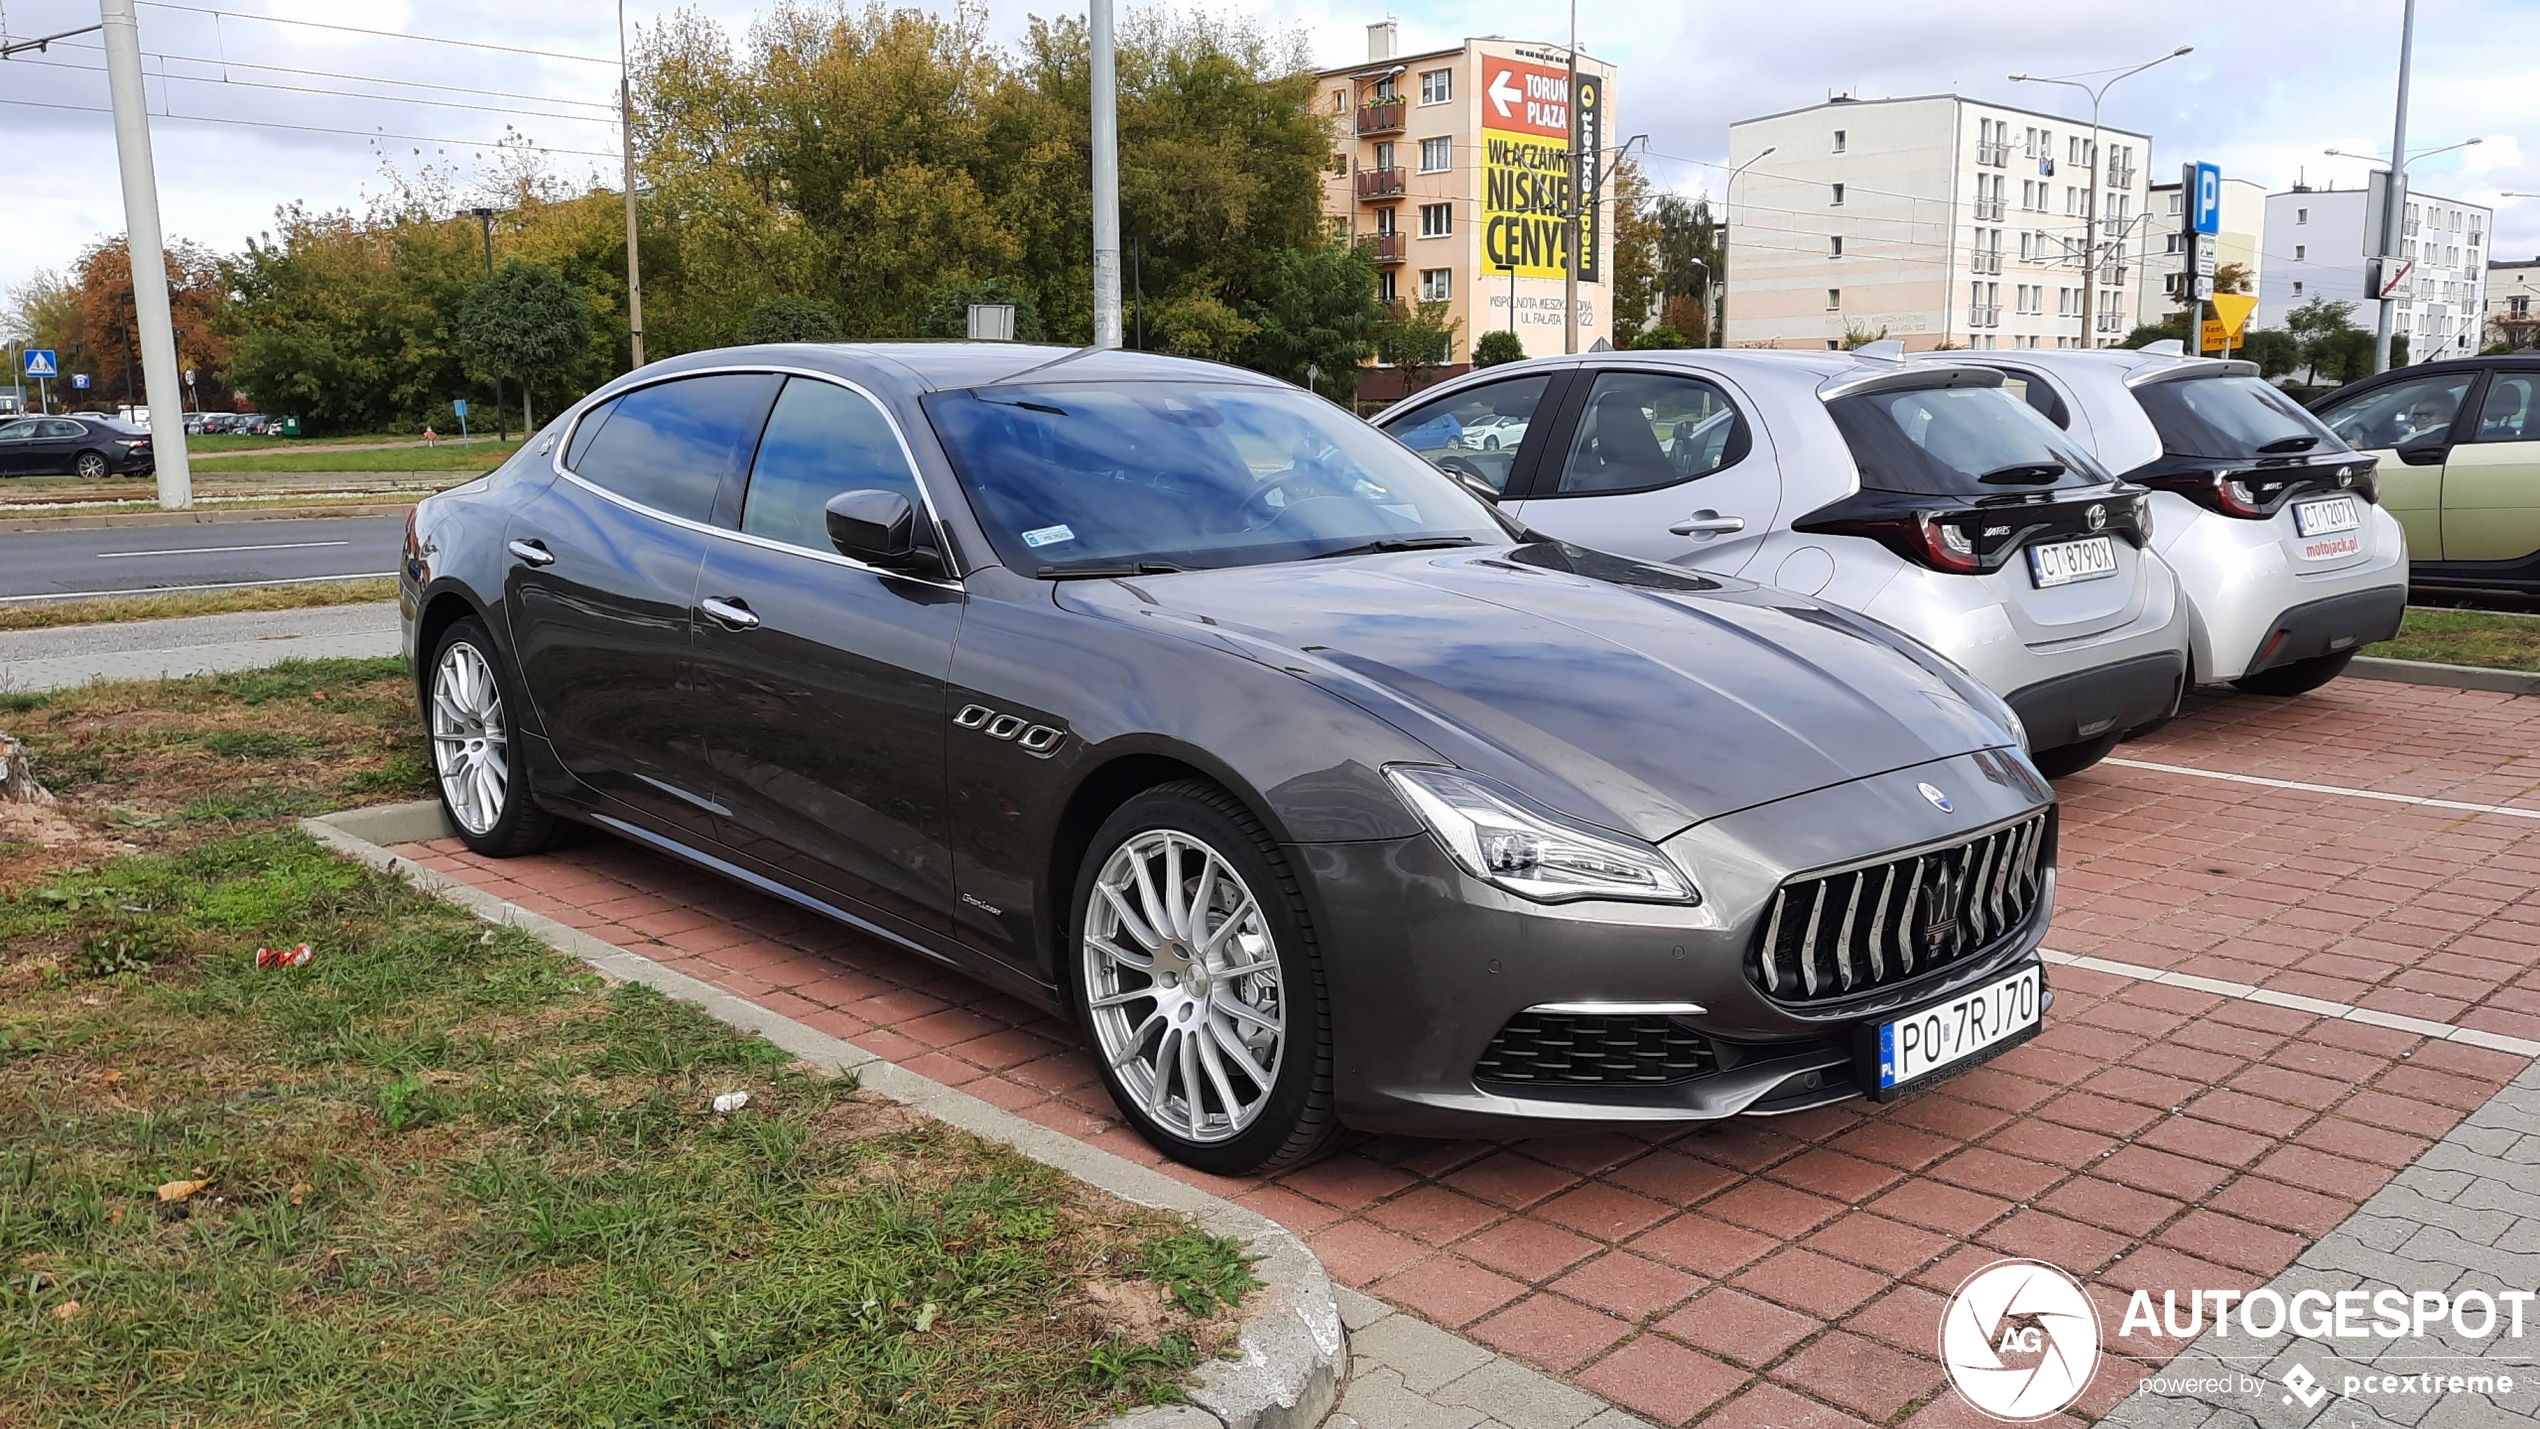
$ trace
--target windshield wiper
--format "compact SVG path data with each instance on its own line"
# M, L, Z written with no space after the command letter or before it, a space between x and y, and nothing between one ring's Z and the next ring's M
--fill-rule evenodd
M1183 572L1187 567L1170 562L1155 560L1118 562L1087 562L1068 564L1043 564L1034 572L1038 579L1092 579L1128 577Z
M1481 543L1473 538L1461 536L1432 537L1382 538L1317 554L1307 559L1325 559L1366 554L1473 546Z
M2257 454L2264 455L2299 452L2309 450L2317 445L2318 437L2314 435L2296 435L2282 438L2262 444L2255 449Z
M1979 483L1993 485L2037 485L2050 484L2065 474L2068 468L2057 461L2009 465L1986 472L1977 478Z

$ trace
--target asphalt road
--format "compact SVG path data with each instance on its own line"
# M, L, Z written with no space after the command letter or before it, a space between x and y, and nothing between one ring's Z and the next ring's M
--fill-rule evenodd
M142 680L260 668L288 658L352 658L397 655L402 649L398 607L392 601L310 609L236 613L0 632L0 691L35 691L74 687L95 679Z
M331 577L391 575L396 571L402 543L403 516L289 519L213 524L0 533L0 599L211 588Z

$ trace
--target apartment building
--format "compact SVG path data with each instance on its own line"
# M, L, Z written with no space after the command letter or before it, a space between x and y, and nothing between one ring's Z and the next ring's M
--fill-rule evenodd
M2038 112L1951 95L1870 100L1844 97L1731 125L1730 163L1745 167L1724 193L1729 217L1726 338L1730 346L1835 347L1857 338L1901 338L1911 349L2109 346L2122 341L2137 320L2136 274L2148 223L2150 136ZM2088 262L2086 230L2094 212L2099 224L2097 265Z
M2489 262L2483 304L2486 323L2486 343L2504 342L2523 349L2540 346L2540 258L2524 261Z
M2492 225L2491 209L2426 193L2410 193L2403 218L2400 260L2411 266L2398 287L2393 332L2407 336L2410 361L2470 355L2483 344L2487 276L2486 237ZM2318 297L2357 304L2355 320L2366 327L2375 325L2366 255L2378 250L2378 236L2366 234L2368 194L2364 189L2313 189L2297 184L2290 192L2268 195L2265 222L2268 264L2261 281L2255 326L2280 327L2289 311Z
M1513 329L1530 357L1563 353L1570 109L1567 51L1557 45L1480 36L1451 49L1397 55L1397 27L1389 20L1370 26L1367 63L1320 73L1318 103L1333 124L1333 152L1326 178L1323 210L1340 234L1370 247L1379 265L1380 292L1389 300L1444 303L1455 328L1452 371L1462 369L1481 331ZM1610 337L1611 204L1599 201L1583 230L1577 345L1583 351ZM1578 62L1582 101L1597 104L1608 154L1602 198L1610 195L1614 65L1582 54ZM1364 398L1399 394L1388 374L1372 374L1360 384Z
M2157 322L2190 301L2194 290L2187 239L2186 192L2180 182L2151 185L2147 196L2152 217L2143 236L2136 309L2142 322ZM2251 284L2247 291L2255 295L2265 264L2266 188L2247 179L2225 177L2221 182L2219 228L2216 238L2216 267L2239 265L2250 274Z

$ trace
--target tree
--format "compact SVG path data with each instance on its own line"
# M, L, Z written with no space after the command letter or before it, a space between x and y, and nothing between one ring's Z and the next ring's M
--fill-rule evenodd
M459 343L479 370L489 375L514 377L523 389L524 429L535 432L533 380L547 368L567 364L590 345L594 318L589 300L552 268L513 258L469 296L460 312Z
M142 365L138 344L137 309L128 250L121 235L95 242L82 253L75 267L83 368L93 374L91 400L101 405L142 404ZM207 378L213 390L204 394L218 406L225 401L218 377L229 365L231 351L226 331L230 293L222 279L218 257L203 245L179 239L167 245L164 255L167 289L181 368L198 371L198 392Z
M1154 304L1147 324L1149 341L1161 350L1183 356L1232 363L1258 331L1257 325L1220 299L1204 294L1192 294Z
M1678 331L1693 346L1719 346L1711 318L1721 260L1717 231L1708 196L1689 200L1671 193L1657 197L1650 209L1661 301L1659 322Z
M1447 317L1449 305L1442 301L1426 301L1411 305L1395 302L1379 323L1374 334L1377 359L1396 367L1403 372L1407 392L1425 385L1426 374L1450 361L1455 345L1455 332L1461 321Z
M793 295L779 295L762 300L751 309L737 337L741 344L837 342L844 337L832 309L817 300Z
M1617 348L1632 348L1640 334L1657 319L1662 299L1657 230L1649 217L1650 194L1646 174L1627 156L1616 163L1613 176L1615 232L1611 268L1612 341Z
M1032 291L1020 281L992 277L981 282L960 281L942 285L931 294L918 326L918 336L933 338L965 338L968 333L968 309L973 305L1012 304L1015 308L1013 337L1019 342L1040 342L1044 335Z
M2278 329L2257 329L2246 332L2238 356L2257 363L2262 377L2273 378L2289 374L2300 364L2300 344L2291 333Z
M1854 321L1847 320L1841 346L1846 350L1857 349L1888 338L1889 328L1883 324L1874 332L1865 325Z
M1645 329L1629 344L1630 348L1640 350L1663 350L1684 349L1692 346L1683 334L1671 326L1660 325Z
M2189 338L2189 317L2183 309L2166 314L2160 321L2137 325L2120 344L2120 348L2139 349L2157 341L2176 340L2186 344Z
M1515 333L1502 328L1495 328L1483 333L1472 350L1473 365L1477 368L1489 367L1522 360L1526 357L1522 341Z
M1341 242L1327 242L1314 248L1285 250L1276 256L1266 277L1267 294L1263 300L1248 306L1245 316L1258 327L1244 353L1246 366L1306 385L1309 367L1316 369L1315 389L1345 401L1355 394L1358 365L1373 353L1375 332L1383 311L1378 300L1375 263L1361 247Z

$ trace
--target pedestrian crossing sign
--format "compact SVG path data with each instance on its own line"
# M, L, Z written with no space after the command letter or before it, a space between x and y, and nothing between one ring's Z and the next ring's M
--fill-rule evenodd
M24 355L25 375L29 377L51 378L59 376L55 351L51 349L26 349Z

